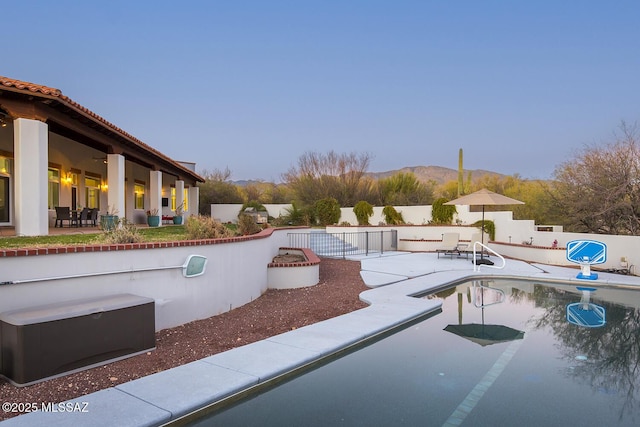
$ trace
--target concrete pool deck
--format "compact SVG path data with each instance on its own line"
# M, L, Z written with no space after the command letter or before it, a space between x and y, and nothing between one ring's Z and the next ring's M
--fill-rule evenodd
M439 258L433 253L411 253L391 252L348 258L361 262L361 277L371 289L361 293L361 299L369 303L369 307L193 362L49 407L49 412L33 412L3 421L1 426L102 426L107 425L130 426L156 426L161 425L247 389L309 364L375 335L424 315L441 307L438 301L410 297L447 283L476 278L499 277L517 277L535 280L553 280L584 285L617 284L640 287L640 277L600 273L597 282L577 279L578 269L508 260L504 269L498 270L482 266L479 272L474 272L470 260L463 258Z

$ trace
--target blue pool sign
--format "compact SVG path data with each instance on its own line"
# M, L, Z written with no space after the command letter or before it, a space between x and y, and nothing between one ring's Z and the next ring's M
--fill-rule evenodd
M598 275L590 272L590 266L594 264L601 264L606 262L606 245L602 242L590 240L575 240L567 243L566 248L566 258L570 261L581 265L581 273L576 276L580 279L596 280Z

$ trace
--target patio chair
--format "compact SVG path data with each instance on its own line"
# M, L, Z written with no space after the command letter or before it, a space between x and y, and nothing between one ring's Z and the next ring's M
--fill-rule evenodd
M441 246L436 249L437 254L439 259L440 254L449 255L453 258L453 255L461 255L458 247L459 243L459 233L444 233Z
M84 207L80 213L79 218L79 226L81 227L86 225L87 226L89 225L91 209Z
M92 225L92 226L96 227L97 226L98 212L98 208L92 208L89 217L89 219Z
M473 254L474 245L476 242L481 243L487 244L489 240L487 235L485 232L484 239L480 232L472 234L470 243L465 252L470 253L468 254ZM489 252L482 246L478 245L476 248L476 254L487 255L485 256L489 257Z
M54 227L58 227L58 222L60 225L62 228L65 221L69 222L68 223L70 227L74 221L72 217L70 207L55 207L56 215L55 224L54 222Z

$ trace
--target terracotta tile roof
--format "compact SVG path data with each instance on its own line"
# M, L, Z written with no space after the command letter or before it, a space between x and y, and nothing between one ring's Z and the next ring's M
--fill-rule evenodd
M188 172L189 175L195 177L204 182L202 178L194 172L145 143L83 106L73 100L65 95L58 89L32 83L9 78L0 75L0 86L18 89L18 90L31 92L35 94L39 93L49 98L55 98L67 106L98 122L114 131L142 148L167 161L182 170Z
M0 85L8 87L14 87L18 89L25 90L25 89L31 92L39 92L46 95L56 96L57 97L62 95L61 91L58 89L40 85L0 76Z

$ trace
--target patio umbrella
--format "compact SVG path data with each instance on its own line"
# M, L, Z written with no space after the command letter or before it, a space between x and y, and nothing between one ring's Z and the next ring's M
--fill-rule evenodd
M505 196L485 189L482 189L475 192L444 203L446 205L459 205L482 206L482 224L481 243L484 244L484 228L485 206L524 204L524 202L514 199ZM473 262L481 264L494 264L489 260L485 260L483 257L483 250L481 250L481 260L473 260Z
M483 324L471 323L469 324L455 325L451 324L446 326L444 330L455 334L483 346L524 338L524 332L503 325Z
M462 302L460 297L458 301L458 324L451 324L446 326L444 330L470 340L480 345L484 346L524 338L524 332L504 325L489 324L485 324L484 308L504 302L504 292L498 289L487 286L485 286L481 280L479 286L474 283L473 290L473 297L474 301L473 305L481 309L481 323L462 323ZM485 294L486 292L489 301L485 301Z

